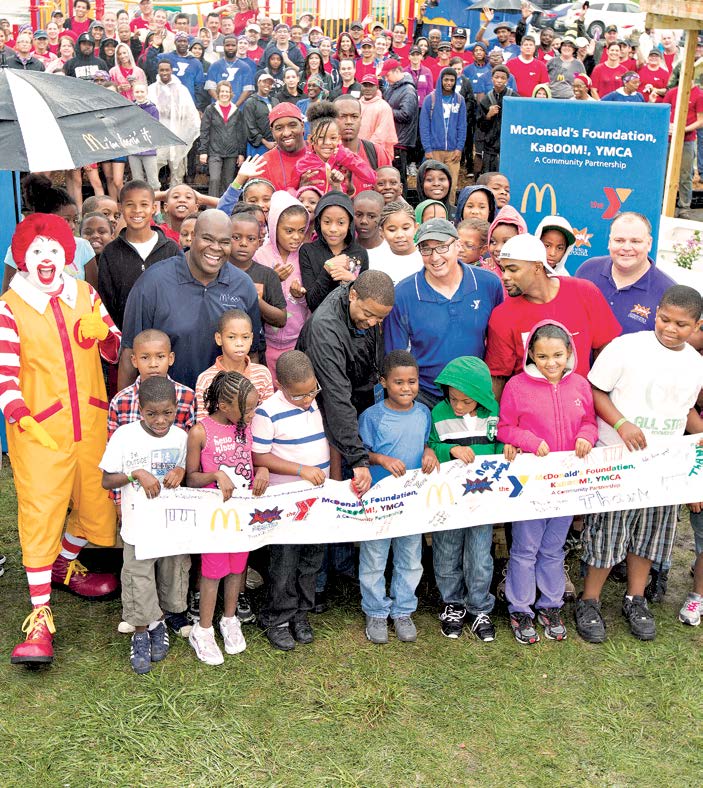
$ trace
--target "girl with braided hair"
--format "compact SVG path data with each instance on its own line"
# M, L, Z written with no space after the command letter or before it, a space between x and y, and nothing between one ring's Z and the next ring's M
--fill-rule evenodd
M259 397L256 389L249 379L240 373L222 371L215 376L205 393L205 404L208 415L199 420L189 433L186 464L186 485L197 488L219 488L225 501L229 500L236 489L252 489L255 496L263 494L268 486L269 476L268 469L261 467L254 473L251 453L252 439L250 425ZM189 636L189 640L199 659L209 665L222 665L224 658L214 636L213 620L220 580L224 579L224 611L219 626L227 654L241 653L247 647L236 614L238 596L242 586L248 557L246 553L202 553L200 592L200 620L194 626Z

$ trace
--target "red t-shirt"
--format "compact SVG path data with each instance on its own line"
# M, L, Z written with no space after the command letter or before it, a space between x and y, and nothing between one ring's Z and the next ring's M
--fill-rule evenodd
M451 58L457 57L461 57L464 62L465 66L472 64L474 61L473 54L469 51L465 51L467 50L456 52L458 51L451 50Z
M306 152L305 147L293 154L289 154L276 147L263 154L263 159L265 167L260 177L267 179L273 184L276 190L293 190L293 184L298 182L299 177L295 172L295 166L298 160L304 156Z
M94 20L87 18L81 22L74 18L76 17L70 17L70 28L68 28L78 36L85 32L88 32L91 24Z
M247 55L253 61L258 64L262 55L264 51L263 48L257 46L256 48L248 50Z
M409 63L409 53L411 46L410 42L402 46L392 45L391 57L398 59L405 68Z
M690 95L687 114L685 122L687 126L696 122L698 114L703 112L703 91L697 86L693 86ZM671 105L670 116L670 122L673 123L677 98L678 88L673 88L667 92L663 98L663 102ZM697 138L697 130L685 133L684 141L695 141Z
M678 53L676 52L672 53L668 53L664 52L663 55L665 66L670 74L673 70L673 62L676 57Z
M552 49L545 53L542 48L538 46L535 52L535 57L542 62L547 63L556 56L557 53Z
M523 296L511 297L495 308L489 318L485 361L494 376L510 377L523 371L524 343L535 324L543 320L554 320L563 324L571 333L577 357L577 365L575 371L585 377L590 369L590 357L593 349L600 349L622 332L622 328L600 290L590 281L569 277L558 277L560 288L555 298L548 303L540 304L529 302Z
M440 64L438 59L428 57L423 61L423 65L425 65L429 69L432 74L434 83L437 84L441 71L446 68L450 67L448 63L444 65Z
M373 61L368 64L364 64L360 58L356 64L356 77L357 81L361 82L363 77L368 74L376 74L376 67Z
M667 86L670 74L666 69L661 67L655 70L651 70L648 66L645 65L637 71L641 81L638 89L646 98L649 94L649 91L645 92L644 88L649 85L657 89L665 88ZM663 96L659 96L656 101L660 104L663 100Z
M240 35L244 33L247 24L252 21L256 22L257 10L247 10L245 11L236 13L234 17L234 32L236 35Z
M593 86L598 92L598 94L601 98L616 90L622 86L622 77L628 70L624 65L618 65L614 69L603 63L596 66L591 75Z
M506 64L508 69L514 77L517 85L517 90L520 96L527 97L531 97L536 86L542 83L549 82L549 77L545 63L534 58L528 63L523 62L519 56L510 59Z
M149 29L150 25L150 21L145 19L142 17L138 17L130 21L130 30L133 32L143 29Z

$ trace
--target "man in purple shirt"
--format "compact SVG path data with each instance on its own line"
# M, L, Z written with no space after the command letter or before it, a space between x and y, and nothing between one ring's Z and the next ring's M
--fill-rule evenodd
M652 246L651 225L646 217L638 213L628 212L619 215L612 221L609 238L609 256L589 258L576 271L575 276L589 280L603 293L625 334L654 329L656 308L665 290L675 283L669 276L657 269L653 260L648 256Z

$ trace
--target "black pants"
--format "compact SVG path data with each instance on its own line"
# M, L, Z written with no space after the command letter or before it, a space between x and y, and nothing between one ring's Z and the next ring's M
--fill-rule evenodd
M482 161L482 173L491 172L498 172L500 167L500 151L484 151Z
M407 191L407 175L408 153L408 149L403 147L396 147L394 149L394 156L392 164L399 171L403 190L402 198L406 199Z
M270 627L290 622L303 620L315 604L316 579L322 563L324 546L315 544L297 545L283 545L271 545L269 549L269 580L267 600L265 607L260 614L260 621L263 627Z

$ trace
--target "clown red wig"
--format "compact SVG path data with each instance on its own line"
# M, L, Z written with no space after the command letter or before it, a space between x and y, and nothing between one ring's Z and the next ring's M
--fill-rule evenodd
M75 239L67 222L59 216L52 214L35 213L24 219L17 227L13 236L11 244L13 258L19 271L27 271L25 259L28 248L35 238L39 236L49 238L57 242L63 247L65 254L65 260L67 265L73 262L75 256L76 246Z

